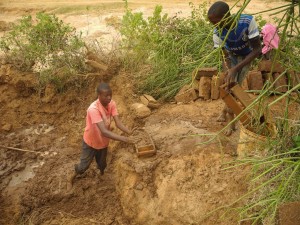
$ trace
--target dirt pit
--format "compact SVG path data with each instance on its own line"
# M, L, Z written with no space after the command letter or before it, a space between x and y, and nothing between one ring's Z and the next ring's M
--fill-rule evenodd
M208 140L214 134L223 128L225 124L215 121L224 104L221 100L211 101L198 100L190 104L164 104L158 109L153 110L150 116L142 120L135 117L130 111L129 106L140 99L133 92L133 85L129 80L130 74L116 70L108 74L113 92L113 98L116 102L121 119L127 126L144 128L151 135L157 151L152 157L139 158L133 145L112 141L108 152L108 168L102 177L94 162L86 173L76 178L72 192L66 192L67 179L80 159L82 137L85 121L86 110L90 103L95 100L95 87L102 78L98 76L90 76L84 80L84 89L69 89L64 93L56 94L52 86L47 86L42 95L35 89L36 79L35 74L18 72L12 65L2 63L0 73L0 110L1 114L0 125L1 131L0 135L1 145L27 151L12 150L1 147L0 152L0 209L1 213L0 224L99 224L103 225L160 224L225 224L238 224L238 215L232 210L224 216L225 209L211 213L216 209L233 203L248 190L248 168L233 170L225 170L226 163L235 159L239 132L235 132L230 138L220 136L207 145L199 144ZM93 11L86 22L86 13L59 14L61 18L84 31L87 38L93 38L100 34L95 32L101 27L105 37L107 25L101 23L115 11L117 16L122 15L123 5L100 16ZM0 18L7 23L13 22L22 15L38 11L42 5L30 0L29 4L23 1L4 2L1 6L5 12ZM172 12L181 10L188 11L188 4L183 1L170 2L166 0L165 5ZM135 2L136 9L149 13L149 8L154 8L152 3ZM58 10L61 4L55 1L45 2L43 10ZM64 1L75 5L96 4L95 1ZM280 115L280 101L275 111ZM292 112L299 112L299 108L292 108Z
M248 189L247 183L248 169L224 170L226 163L235 159L239 132L235 132L230 138L221 136L207 145L198 144L209 140L208 134L213 134L222 129L224 124L215 120L224 104L221 100L211 101L198 100L189 104L164 104L159 109L153 110L150 116L142 120L137 118L128 110L131 103L140 100L132 92L132 84L127 82L126 89L121 92L117 89L128 79L128 75L121 71L112 78L110 82L122 121L130 127L139 127L145 129L152 138L157 151L155 156L139 159L133 145L112 141L109 149L107 170L102 177L94 162L86 173L76 178L72 192L66 193L67 178L72 172L75 164L79 162L86 109L95 98L94 89L100 79L94 78L88 81L85 90L69 90L62 94L51 94L47 102L42 103L37 92L25 97L19 94L14 82L25 75L10 67L10 76L15 77L7 83L0 85L0 89L5 97L1 99L1 107L2 115L1 126L7 125L11 130L1 130L1 141L2 145L36 152L25 152L1 149L1 175L1 224L15 224L19 222L25 224L167 224L200 224L233 224L237 224L238 218L234 211L222 217L225 211L221 210L211 215L207 214L215 209L232 203Z
M119 113L123 122L130 127L139 127L145 129L153 139L157 152L154 156L142 159L137 156L134 146L112 141L109 151L107 172L102 177L94 162L86 173L76 178L72 192L66 193L67 179L74 169L74 164L79 163L86 109L95 98L95 86L101 80L95 76L86 81L86 89L82 90L69 89L63 95L48 91L42 97L36 91L28 92L36 81L34 75L17 71L10 65L1 65L8 81L0 85L2 95L0 99L2 116L1 123L1 145L23 150L21 151L1 148L1 188L0 206L2 214L0 224L153 224L174 224L195 223L206 220L205 224L222 224L235 223L237 219L233 216L227 217L224 223L215 216L206 219L205 215L213 209L224 204L228 204L247 189L244 173L231 171L227 172L222 171L222 163L234 159L237 133L230 139L219 139L205 147L196 144L207 140L207 136L191 136L191 134L209 134L217 131L224 126L214 120L223 105L222 101L204 101L198 100L194 103L184 105L166 104L153 111L150 117L142 120L137 118L129 111L129 106L140 99L136 97L129 98L125 96L134 96L132 84L127 82L126 90L117 90L128 78L128 74L121 71L113 76L110 82L113 90L113 98L117 103ZM27 81L23 89L19 89L17 83L26 77Z

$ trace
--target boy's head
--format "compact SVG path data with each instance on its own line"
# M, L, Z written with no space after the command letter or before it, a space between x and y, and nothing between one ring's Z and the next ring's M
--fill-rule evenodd
M218 1L211 5L211 6L208 11L208 18L210 22L214 25L218 24L219 22L219 27L223 27L225 25L226 17L227 19L230 15L230 11L229 6L227 3L220 1Z
M110 102L112 98L112 91L110 87L107 83L100 83L97 88L97 92L98 98L101 103L103 106L107 106Z

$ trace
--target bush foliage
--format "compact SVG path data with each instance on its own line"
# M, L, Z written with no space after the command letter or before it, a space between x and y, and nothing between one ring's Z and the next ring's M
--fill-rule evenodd
M192 81L192 71L198 67L209 67L219 65L219 60L218 51L213 51L212 34L213 28L206 19L206 5L200 5L196 7L191 3L191 14L187 17L181 17L180 12L171 17L167 14L163 14L163 10L162 6L156 6L152 16L145 18L142 12L133 13L128 7L122 21L121 33L123 36L123 46L126 51L126 57L125 64L131 68L137 68L141 69L142 66L148 65L148 69L140 78L142 82L140 87L141 91L146 92L158 98L165 99L171 99L183 85Z
M41 82L48 82L52 81L57 84L62 85L60 81L70 75L85 70L84 55L82 51L84 44L80 34L76 34L75 28L72 27L64 23L55 16L43 13L36 13L36 19L34 19L30 16L24 16L18 23L14 25L11 31L1 38L0 45L1 50L5 52L8 59L21 70L29 71L33 70L38 73ZM56 76L62 70L65 72Z

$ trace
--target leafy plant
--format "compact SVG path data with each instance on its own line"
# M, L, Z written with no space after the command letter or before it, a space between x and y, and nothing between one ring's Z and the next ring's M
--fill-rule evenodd
M122 21L121 33L123 36L123 48L125 51L124 63L126 67L137 69L143 67L147 69L139 76L141 83L140 90L162 99L171 99L183 85L192 82L192 71L200 67L208 67L220 65L219 56L219 51L214 51L211 38L213 29L206 19L206 5L202 4L197 7L190 3L191 9L191 15L187 17L181 17L180 12L171 18L168 14L162 14L163 6L156 6L151 17L145 18L141 12L133 13L126 4L126 12Z
M85 46L80 34L76 34L75 28L65 24L54 15L50 15L45 13L36 13L36 19L34 19L30 16L24 16L18 24L14 25L11 31L1 38L0 47L6 54L7 58L21 70L33 70L43 76L39 80L47 83L56 78L51 76L64 67L66 77L85 70L83 46Z

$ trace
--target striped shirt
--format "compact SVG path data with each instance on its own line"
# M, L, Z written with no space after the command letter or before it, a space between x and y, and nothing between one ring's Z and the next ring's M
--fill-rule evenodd
M225 40L225 41L224 47L230 52L236 55L243 56L245 56L249 54L252 50L248 40L256 37L259 36L259 31L257 25L253 16L244 14L241 14L238 22L237 26L230 31L226 40L225 39L226 35L227 35L228 31L226 28L220 29L215 28L214 31L213 37L214 45L216 48L222 45L223 41Z

